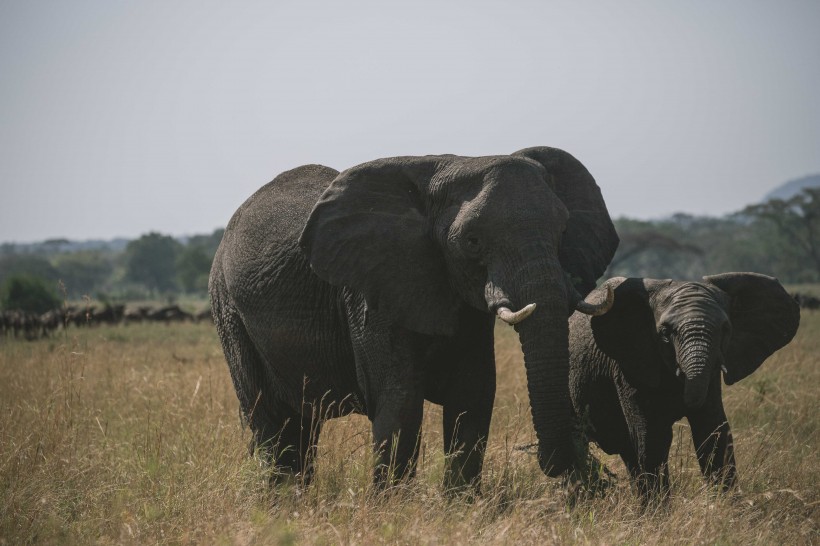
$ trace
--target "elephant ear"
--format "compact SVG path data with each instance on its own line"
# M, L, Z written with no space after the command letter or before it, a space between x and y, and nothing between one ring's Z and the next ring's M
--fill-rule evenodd
M796 333L799 325L800 315L799 305L786 291L776 278L756 273L726 273L702 278L707 282L719 288L730 296L731 304L729 315L732 326L731 340L725 357L727 371L724 375L725 384L730 385L744 378L756 370L770 355L790 342Z
M540 163L547 171L548 183L567 208L570 215L562 240L559 258L565 271L569 273L575 287L583 297L596 287L596 281L605 271L614 255L619 243L619 239L612 222L599 188L594 179L581 162L565 151L549 147L534 147L521 150L511 155L526 157Z
M590 318L593 336L598 347L603 353L618 362L620 368L631 384L652 388L657 387L660 381L660 368L662 360L655 341L655 322L650 303L650 292L644 279L616 277L606 281L604 287L609 284L614 290L614 303L612 309L603 315Z
M368 306L401 326L424 334L453 334L459 300L450 287L445 263L440 251L429 235L430 229L426 211L426 194L430 179L447 158L430 156L380 159L354 167L339 174L332 182L315 205L303 230L299 243L315 274L332 285L349 287L363 293Z

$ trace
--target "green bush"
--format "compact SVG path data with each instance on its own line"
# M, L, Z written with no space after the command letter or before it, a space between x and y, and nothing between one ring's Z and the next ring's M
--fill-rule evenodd
M0 301L4 309L17 309L29 312L42 313L60 306L61 298L57 295L55 287L40 277L17 274L7 278L0 293Z

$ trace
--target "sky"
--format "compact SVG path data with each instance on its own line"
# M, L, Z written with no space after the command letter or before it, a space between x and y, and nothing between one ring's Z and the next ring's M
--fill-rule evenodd
M785 181L820 172L820 4L817 0L567 1L462 1L412 2L224 1L8 0L0 2L0 241L31 242L54 238L85 239L132 238L153 230L176 236L210 232L225 225L237 207L254 191L282 171L311 162L342 169L380 157L450 153L469 156L507 154L528 146L547 145L564 149L583 162L597 180L613 217L660 218L677 212L720 216L756 202Z

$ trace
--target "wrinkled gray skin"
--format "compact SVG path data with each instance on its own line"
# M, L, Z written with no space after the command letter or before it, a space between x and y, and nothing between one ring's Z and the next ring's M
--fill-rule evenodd
M424 399L442 405L447 486L478 485L496 388L493 343L494 314L502 306L515 311L535 302L536 312L516 326L524 350L533 418L540 445L540 465L550 476L561 473L571 464L571 409L568 390L568 316L576 302L593 287L614 254L618 240L595 180L574 157L558 149L538 147L507 156L479 157L434 156L379 159L341 172L311 164L281 174L246 201L230 220L212 266L210 288L214 318L244 415L254 434L255 445L263 447L278 468L310 480L318 433L325 419L357 411L369 417L380 462L375 478L378 484L413 473Z
M788 343L796 333L799 323L799 307L775 278L753 273L727 273L705 277L703 283L618 277L604 283L614 288L615 304L606 315L590 318L577 313L570 318L570 389L575 414L586 415L593 430L587 433L606 453L620 455L645 499L668 490L667 464L674 422L687 417L703 475L726 490L737 480L732 437L722 401L720 376L728 386L750 374L771 354Z

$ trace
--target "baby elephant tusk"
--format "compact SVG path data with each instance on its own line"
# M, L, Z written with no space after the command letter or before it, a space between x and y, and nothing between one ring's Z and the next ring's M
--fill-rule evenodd
M614 291L610 285L606 285L607 293L605 300L598 304L591 304L581 299L576 305L576 310L584 314L595 316L599 316L608 312L612 307L614 303Z
M536 307L536 303L532 303L516 312L512 312L509 308L501 307L497 309L497 316L507 324L514 325L519 323L531 315L534 311Z
M721 365L721 369L724 375L728 375L728 370L725 365Z
M680 376L682 372L683 371L679 368L677 368L676 373L676 377L680 377Z

